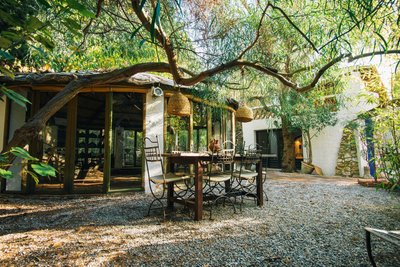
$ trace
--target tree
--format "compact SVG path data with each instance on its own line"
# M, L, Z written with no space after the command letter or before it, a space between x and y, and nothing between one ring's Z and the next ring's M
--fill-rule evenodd
M391 12L396 5L395 1L322 1L310 3L306 1L292 4L295 8L293 13L288 14L279 6L270 2L263 6L259 4L250 4L245 1L216 1L209 5L204 3L206 13L212 19L207 22L198 18L196 11L189 8L192 4L202 6L203 1L187 1L187 5L183 5L178 1L159 0L155 1L135 0L128 2L120 0L108 3L99 0L95 7L79 5L74 0L60 1L60 5L65 4L84 18L81 22L86 24L83 30L83 42L90 35L89 30L110 19L117 21L121 19L132 26L139 25L132 33L132 36L152 45L159 56L159 62L142 62L105 73L80 76L71 82L22 127L16 133L5 149L15 146L22 146L32 140L51 116L78 94L82 88L102 83L114 82L139 72L156 72L169 73L176 83L189 86L195 85L219 74L245 68L255 70L261 74L275 79L288 88L301 93L311 91L326 72L344 59L354 60L361 57L382 54L399 53L396 49L396 12ZM284 21L298 35L302 37L302 42L298 44L300 48L307 47L310 57L316 64L307 67L307 79L298 84L291 79L291 74L281 70L279 64L276 67L274 59L279 58L280 54L267 54L268 58L259 58L253 50L257 45L263 50L260 36L264 33L264 25L276 21ZM362 50L356 41L354 46L350 43L352 35L365 35L369 45L375 43L375 47L367 51ZM312 32L303 32L301 22L307 23L310 19L315 20L321 19L328 25L323 25ZM222 7L234 11L240 11L241 16L257 18L257 23L250 24L228 12L221 13ZM222 54L208 52L218 43L228 44ZM393 25L393 30L388 31L380 25ZM231 30L245 33L245 38L241 38ZM377 52L374 48L380 45L382 49ZM53 21L63 20L63 16ZM118 15L112 10L119 10ZM200 31L197 35L193 29ZM199 44L210 44L204 47ZM200 36L205 37L196 40ZM165 58L167 62L161 62ZM304 21L305 16L309 19ZM287 10L292 6L288 5Z

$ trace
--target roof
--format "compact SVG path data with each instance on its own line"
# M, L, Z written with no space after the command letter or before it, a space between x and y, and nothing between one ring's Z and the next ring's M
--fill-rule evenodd
M101 72L80 72L74 73L61 72L57 73L28 73L16 74L14 80L6 76L0 76L0 82L9 85L33 85L66 84L80 77L84 77L90 75L97 74L101 74ZM128 85L144 87L150 87L154 85L174 88L176 86L173 80L161 76L148 73L138 73L134 75L115 83L110 83L113 85ZM180 88L191 88L187 86L179 85Z

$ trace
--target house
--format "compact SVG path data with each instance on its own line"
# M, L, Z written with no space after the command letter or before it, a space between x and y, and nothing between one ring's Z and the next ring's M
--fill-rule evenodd
M52 116L38 138L27 147L30 153L55 167L58 172L56 177L40 177L37 185L32 178L21 170L21 164L16 160L11 168L16 177L6 180L2 178L1 192L34 193L94 193L133 190L149 190L147 173L144 169L142 154L142 141L145 136L154 139L158 135L161 151L184 150L197 151L206 148L209 140L213 138L220 140L235 140L235 128L234 109L227 104L210 103L194 96L191 88L181 87L181 91L190 99L191 116L183 118L172 116L167 113L168 100L174 90L174 83L170 79L146 73L139 73L120 82L82 89L76 97ZM4 76L0 78L2 83L25 96L33 103L26 110L14 102L7 100L0 103L0 151L12 136L14 132L60 91L77 75L87 75L87 73L33 73L17 75L13 81Z
M368 166L368 159L365 145L362 141L362 136L366 133L352 129L349 124L356 121L360 123L365 123L364 121L360 121L358 116L376 107L376 104L370 103L365 96L372 96L376 98L386 97L387 98L391 96L392 78L396 63L398 63L386 58L375 58L371 60L358 61L356 65L347 65L342 67L351 71L346 79L347 84L343 93L333 97L342 98L344 103L343 107L337 111L337 116L338 120L335 125L326 127L318 133L311 131L312 140L311 138L313 160L313 164L320 167L325 175L330 176L336 175L345 176L364 176L364 167ZM272 158L267 166L271 168L280 168L279 162L282 154L282 136L280 128L280 120L270 115L263 114L253 121L243 124L243 138L246 144L258 144L262 147L268 147L267 153L276 154L277 158ZM299 163L307 154L307 148L303 146L303 137L301 131L295 134L296 138L293 142L296 155L297 168L299 169ZM260 110L256 108L255 113Z

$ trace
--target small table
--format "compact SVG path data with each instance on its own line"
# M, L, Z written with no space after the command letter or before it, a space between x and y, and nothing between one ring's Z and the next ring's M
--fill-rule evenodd
M161 155L168 158L170 164L189 164L194 165L194 173L195 195L194 207L195 215L195 220L198 221L202 220L203 216L203 168L201 162L210 162L212 159L210 154L206 153L184 152L186 153L168 153ZM257 206L263 206L264 202L263 195L262 170L262 162L261 157L257 165L258 176L257 177ZM173 196L174 190L174 186L171 182L168 186L168 206L173 207L174 200ZM240 155L235 156L235 160L242 160Z

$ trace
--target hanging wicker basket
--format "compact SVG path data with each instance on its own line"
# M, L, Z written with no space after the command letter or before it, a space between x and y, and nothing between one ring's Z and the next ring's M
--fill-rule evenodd
M190 116L191 109L190 106L190 102L188 98L179 91L175 91L169 99L167 107L167 111L169 114L178 116L183 117Z
M238 108L235 116L237 121L242 122L249 122L253 120L254 118L253 112L251 108L244 104L244 105Z

